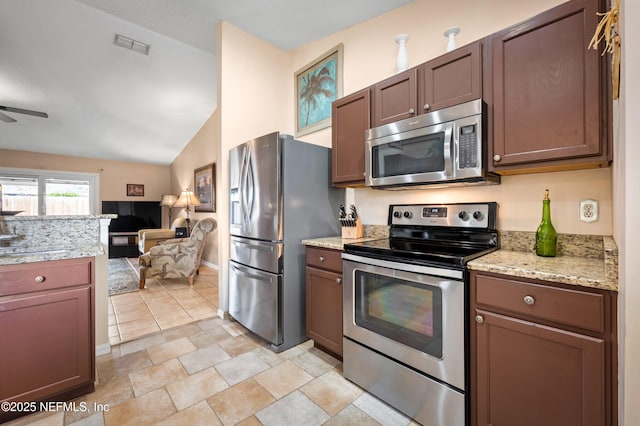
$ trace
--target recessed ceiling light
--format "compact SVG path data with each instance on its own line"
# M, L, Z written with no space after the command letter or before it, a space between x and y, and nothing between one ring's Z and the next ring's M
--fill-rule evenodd
M151 45L143 43L139 41L134 40L130 38L116 33L114 39L114 44L121 47L129 49L142 54L148 55Z

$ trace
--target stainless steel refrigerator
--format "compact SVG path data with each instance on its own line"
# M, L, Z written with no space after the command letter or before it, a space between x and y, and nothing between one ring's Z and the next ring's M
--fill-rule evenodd
M340 235L340 229L336 217L340 204L344 202L344 190L330 187L330 149L295 140L291 136L274 132L249 141L229 151L230 174L230 250L229 273L229 312L232 317L256 334L270 342L273 350L279 353L307 339L305 329L305 247L300 243L302 239Z

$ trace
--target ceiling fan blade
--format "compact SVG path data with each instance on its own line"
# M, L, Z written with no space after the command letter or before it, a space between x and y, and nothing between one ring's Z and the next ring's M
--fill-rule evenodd
M0 121L2 121L8 123L12 123L18 121L11 117L1 112L0 113Z
M18 108L4 106L0 105L0 110L10 112L23 114L35 116L44 118L48 118L48 114L43 112L36 111Z

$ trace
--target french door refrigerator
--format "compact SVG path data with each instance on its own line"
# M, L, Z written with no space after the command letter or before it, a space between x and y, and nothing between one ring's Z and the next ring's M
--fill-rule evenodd
M229 314L254 333L269 341L274 352L283 351L307 339L305 329L305 250L300 240L311 238L339 235L340 231L336 217L340 204L344 203L344 190L330 187L330 149L296 140L290 136L275 132L257 138L231 149L229 153L230 173L230 249L229 272Z

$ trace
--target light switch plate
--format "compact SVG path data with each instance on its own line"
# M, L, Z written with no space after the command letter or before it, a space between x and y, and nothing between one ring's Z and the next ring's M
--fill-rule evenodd
M592 200L582 200L580 203L580 208L579 212L580 216L580 220L586 222L593 222L598 220L598 203L596 200Z

